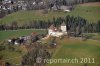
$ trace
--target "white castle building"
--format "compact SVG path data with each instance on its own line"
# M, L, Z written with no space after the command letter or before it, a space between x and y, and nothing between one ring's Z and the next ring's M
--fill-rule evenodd
M67 28L65 23L63 22L59 28L58 28L53 25L51 25L48 29L48 35L51 36L59 37L63 35L66 35L67 33Z

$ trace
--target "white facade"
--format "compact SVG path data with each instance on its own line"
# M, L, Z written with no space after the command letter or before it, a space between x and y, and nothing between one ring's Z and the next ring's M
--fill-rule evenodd
M48 29L48 33L49 35L53 33L53 30L52 29Z
M53 31L50 29L49 28L48 33L51 37L52 36L59 37L63 35L63 32L60 32L56 31L58 32Z
M48 30L48 35L51 36L59 37L63 35L67 34L67 29L65 28L67 28L65 24L66 23L63 23L60 28L61 31L59 31L53 26L51 26Z
M62 32L66 32L66 26L61 26L61 28Z

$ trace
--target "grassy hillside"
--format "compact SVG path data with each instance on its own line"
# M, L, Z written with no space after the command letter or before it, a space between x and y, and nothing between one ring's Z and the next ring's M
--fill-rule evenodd
M0 56L4 55L3 56L3 60L5 60L7 62L11 62L13 64L19 64L20 63L22 58L21 58L25 53L25 52L22 48L18 46L13 46L15 47L17 51L12 51L7 49L7 48L4 50L0 51ZM6 47L8 47L7 45ZM20 53L20 51L21 51L21 52Z
M15 51L10 50L9 47L9 45L5 42L2 40L7 40L7 39L15 37L25 36L32 35L30 34L34 32L40 34L42 33L43 34L47 33L46 32L46 30L42 30L36 29L38 30L34 29L27 29L29 30L25 29L21 29L19 30L12 30L4 31L0 31L0 49L1 47L1 46L5 46L5 50L1 50L3 51L0 50L0 58L3 56L3 60L6 60L4 61L9 62L13 64L17 64L21 63L22 57L26 52L26 48L24 46L20 46L14 45L10 47L10 48L13 47L15 48Z
M21 30L11 31L13 30L9 31L0 31L0 41L3 40L14 37L24 36L31 35L32 32L40 33L45 34L46 32L46 30L37 30L31 29L29 30Z
M99 56L100 58L100 51L99 53L100 47L100 41L96 41L92 40L83 41L75 39L67 39L59 40L58 38L58 45L57 43L58 47L57 46L56 50L53 55L52 59L60 59L60 58L64 59L69 58L67 59L72 59L76 58L79 59L78 63L56 63L48 64L45 66L99 66L100 65L99 61L100 62ZM86 63L79 63L81 62L80 58L94 58L95 60L94 59L95 63L87 63L87 65L84 64Z
M98 5L99 6L93 5L88 5L86 6L82 5L78 5L75 9L74 11L73 9L73 11L69 13L59 12L50 11L48 14L44 14L40 11L34 11L36 10L32 11L21 11L7 15L7 16L1 19L0 18L0 23L9 23L13 21L18 21L16 22L22 23L31 21L36 20L48 20L48 19L52 20L53 17L57 18L58 17L63 17L67 15L80 16L86 19L90 22L98 22L96 21L100 20L100 6Z

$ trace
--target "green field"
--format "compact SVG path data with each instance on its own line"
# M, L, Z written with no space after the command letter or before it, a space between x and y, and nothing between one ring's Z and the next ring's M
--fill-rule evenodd
M3 58L2 58L5 62L9 62L13 64L17 64L21 63L22 56L26 53L25 52L21 47L17 46L15 46L16 51L7 50L9 49L7 48L6 49L1 51L0 52L0 57L3 56ZM6 48L7 46L6 44ZM20 51L22 52L19 52Z
M93 58L95 59L95 63L87 63L87 66L100 66L100 42L99 40L95 40L89 39L85 41L83 41L79 39L75 39L71 38L72 39L65 38L61 40L62 39L57 38L56 41L57 39L57 47L54 49L50 49L53 50L53 54L52 59L62 58L63 59L67 58L71 59L76 58ZM0 18L0 23L4 24L6 23L8 24L12 22L13 21L17 21L19 24L29 22L35 20L52 20L53 17L57 18L58 17L64 17L68 15L75 16L80 16L88 20L88 22L98 22L96 21L100 20L100 6L84 6L78 5L73 11L69 13L61 12L57 12L51 11L47 14L40 13L42 12L40 11L35 10L33 11L21 11L10 14L5 17L1 19ZM12 30L4 31L0 31L0 44L4 44L5 45L3 42L3 41L8 39L11 38L15 37L31 35L32 32L40 33L44 33L43 34L47 32L47 30L31 29L22 29L18 30ZM2 55L5 57L2 59L5 59L15 58L15 59L7 60L8 61L15 64L19 64L21 60L21 56L24 54L24 50L23 48L18 46L13 46L17 48L15 49L19 49L22 50L22 53L17 52L13 51L5 50L0 51L0 55ZM84 64L86 63L54 63L52 64L46 64L46 66L85 66ZM100 34L89 34L87 34L91 36L92 35L92 38L100 39ZM14 57L19 57L17 58Z
M57 48L56 49L55 53L53 55L52 59L58 59L56 58L60 59L58 58L67 59L65 58L71 59L78 58L76 59L85 58L94 58L95 59L95 63L87 63L87 66L100 66L100 41L90 40L84 41L72 39L65 39L60 41L59 39L59 42L57 43L59 43ZM84 64L86 63L80 63L81 61L80 59L78 63L55 63L45 65L47 66L86 66Z
M70 13L60 12L54 11L56 12L52 11L49 11L48 14L43 14L40 9L40 11L36 10L32 11L21 11L10 14L5 17L1 19L0 18L0 23L4 24L7 23L11 23L12 21L16 21L21 24L22 23L29 22L35 20L49 20L47 19L52 20L53 17L57 18L58 17L64 17L68 15L75 16L80 16L86 19L87 19L88 22L98 22L96 21L100 20L100 6L94 6L96 5L92 6L85 6L77 5L75 9L76 10L71 11Z
M10 38L23 36L27 36L32 35L30 34L34 32L40 34L44 34L48 31L47 30L37 29L21 29L19 30L10 30L4 31L0 31L0 46L6 46L6 49L1 51L0 52L0 57L3 56L3 60L9 62L13 64L19 64L21 61L23 55L25 54L26 50L26 49L21 46L12 46L16 48L14 49L17 51L12 51L8 50L7 46L8 48L8 46L7 42L4 42L5 39L5 41ZM21 50L21 54L20 52Z
M90 40L90 39L86 41L83 41L79 39L75 39L71 38L72 39L65 38L61 40L62 39L57 38L56 41L57 39L57 47L54 49L50 49L53 50L53 54L51 59L64 59L69 58L67 59L72 59L76 58L79 59L79 63L54 63L44 65L46 66L84 66L85 63L80 63L81 59L80 61L80 58L94 58L95 63L87 63L87 66L99 66L100 64L100 41L94 40ZM17 52L13 51L10 51L6 49L7 50L0 51L0 55L3 55L3 59L4 59L9 62L13 64L18 64L20 63L22 58L20 58L24 55L25 51L24 53L25 48L23 48L20 46L15 46L16 50L17 49L19 48L22 52L21 53L16 51Z
M98 66L100 65L99 61L100 63L100 41L94 40L89 40L91 39L84 41L83 41L79 39L72 39L74 38L69 39L65 38L61 40L62 39L57 38L56 41L57 39L57 48L53 49L51 50L53 50L53 54L52 58L55 59L60 58L64 59L67 58L71 59L72 58L79 58L77 59L82 58L93 58L95 59L95 63L87 63L87 66ZM21 36L25 35L23 36L29 35L33 32L42 33L47 32L44 30L39 30L29 29L31 30L26 30L10 31L0 31L0 38L1 42L3 40L5 40L9 38ZM10 51L6 49L7 50L0 51L0 55L3 55L4 57L4 59L10 59L10 62L9 60L5 60L7 61L14 64L19 64L21 61L21 56L22 58L24 51L23 53L24 49L22 47L16 46L15 45L16 49L20 48L18 49L22 50L22 53L17 52L13 51ZM80 63L82 64L78 63L57 63L59 64L55 63L53 64L46 64L46 66L82 66L86 63ZM11 58L15 58L16 59L11 59Z
M38 30L34 29L27 29L29 30L25 29L20 29L22 30L12 30L4 31L0 31L0 41L8 39L13 37L26 36L32 35L30 34L33 32L45 34L46 32L46 30L43 30L39 29L41 30L37 29Z
M99 40L100 40L100 33L85 33L82 35L89 37L90 39Z

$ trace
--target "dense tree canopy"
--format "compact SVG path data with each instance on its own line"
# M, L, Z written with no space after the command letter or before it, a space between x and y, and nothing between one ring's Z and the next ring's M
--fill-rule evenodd
M9 25L7 24L0 24L0 30L10 30L25 29L29 29L33 28L38 29L47 29L53 24L57 27L58 27L64 22L65 22L67 27L67 31L72 32L75 34L79 35L83 33L100 33L100 21L99 21L96 23L87 22L87 20L81 17L77 17L69 16L69 15L64 18L61 17L57 18L53 18L52 20L44 21L40 21L38 20L37 22L37 20L26 23L19 26L19 24L18 26L16 21L14 21L10 24Z

